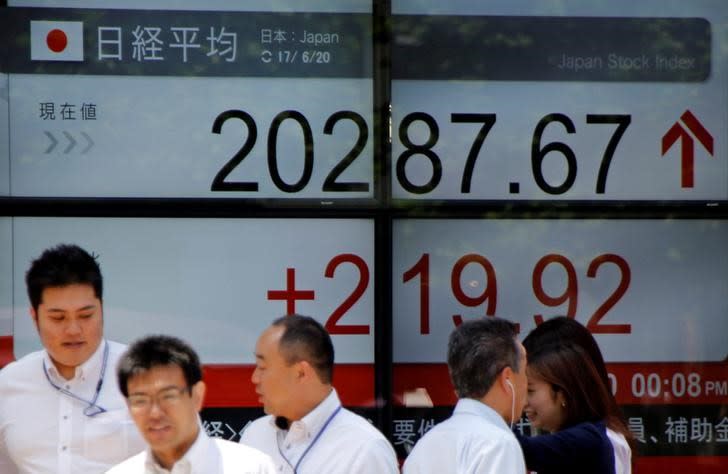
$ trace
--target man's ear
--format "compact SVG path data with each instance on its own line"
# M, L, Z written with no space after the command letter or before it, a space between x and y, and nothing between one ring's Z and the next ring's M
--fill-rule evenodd
M515 374L512 368L509 366L504 368L499 375L498 380L502 387L505 392L510 395L515 389L512 384L515 379Z
M32 319L37 330L39 330L38 323L38 315L36 309L31 306L29 309L29 313Z
M298 362L298 374L300 379L309 378L314 377L318 382L319 378L318 374L313 367L308 361L303 360Z
M314 380L318 383L325 383L321 379L321 377L315 367L309 362L305 360L303 360L298 363L301 364L301 379Z
M206 385L204 381L200 381L191 387L193 402L194 400L196 410L199 412L202 408L206 391Z

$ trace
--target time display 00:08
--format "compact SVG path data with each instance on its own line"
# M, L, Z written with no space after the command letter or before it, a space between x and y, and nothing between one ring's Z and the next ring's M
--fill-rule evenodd
M644 374L636 371L631 378L631 387L632 396L636 398L646 397L651 398L661 398L665 396L676 398L686 397L695 398L704 396L715 396L720 397L728 395L728 380L703 380L700 373L692 372L687 375L681 372L674 372L671 377L661 378L660 374L656 373ZM613 385L616 380L612 379Z

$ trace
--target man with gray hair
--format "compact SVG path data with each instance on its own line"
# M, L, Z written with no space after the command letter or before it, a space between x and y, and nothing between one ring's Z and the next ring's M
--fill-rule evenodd
M446 473L469 474L524 474L526 470L521 449L510 427L520 416L527 397L526 351L517 338L516 325L506 320L489 317L463 323L451 333L448 346L448 365L451 379L459 400L451 417L426 433L417 443L403 465L403 474Z

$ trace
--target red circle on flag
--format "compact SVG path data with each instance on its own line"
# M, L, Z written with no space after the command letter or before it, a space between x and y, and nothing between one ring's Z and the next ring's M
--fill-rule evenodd
M62 52L66 47L68 43L68 39L66 33L59 29L54 29L49 31L46 38L46 42L50 50L56 53Z

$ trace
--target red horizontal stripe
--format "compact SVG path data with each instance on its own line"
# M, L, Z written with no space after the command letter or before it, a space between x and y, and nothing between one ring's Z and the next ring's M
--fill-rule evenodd
M205 403L205 407L257 407L261 406L250 379L255 365L233 365L211 364L204 366L204 377L207 387L207 393ZM346 406L359 407L374 407L374 364L336 364L334 369L333 382L342 401ZM0 368L15 360L13 349L13 336L0 336Z
M613 363L607 364L608 371L616 377L617 383L616 399L619 404L635 404L644 405L667 404L717 405L725 403L728 395L728 362L691 363L687 362L646 362L644 363ZM454 405L457 400L449 376L446 364L394 364L393 372L394 403L403 406L406 394L418 392L427 394L434 405L445 406ZM635 395L633 389L642 394L641 398Z
M207 386L207 393L205 401L205 407L259 407L258 397L250 379L254 369L254 365L212 365L204 365L204 379ZM336 364L334 370L333 383L344 405L358 407L374 407L374 364Z
M0 336L0 368L15 360L14 354L13 337L14 336L9 335L5 336Z
M728 456L704 456L700 457L684 456L654 456L650 457L638 457L635 461L634 469L633 470L634 474L726 474L728 471Z

